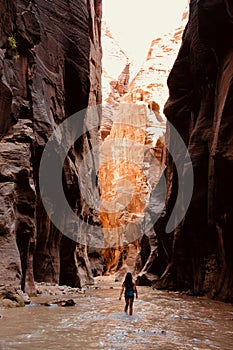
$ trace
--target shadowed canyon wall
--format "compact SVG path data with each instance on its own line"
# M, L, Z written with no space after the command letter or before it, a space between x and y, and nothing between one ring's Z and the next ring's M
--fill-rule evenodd
M233 138L232 116L233 82L233 9L232 2L228 0L197 1L191 0L189 21L183 36L183 41L177 58L168 79L168 84L170 96L165 106L165 114L169 121L173 124L184 140L191 156L194 174L194 189L191 203L184 219L174 232L170 234L165 234L165 227L175 202L177 193L177 175L174 163L168 156L167 181L167 201L165 217L160 219L155 226L155 231L158 238L158 252L149 271L155 273L163 266L163 271L160 280L155 287L182 290L190 290L196 294L201 293L206 293L211 297L227 301L233 301L233 238L232 234L233 188L232 182L233 160L232 142ZM183 176L187 175L184 167Z
M38 171L41 155L48 138L56 127L67 117L84 108L101 102L101 43L100 33L102 10L101 0L75 1L58 0L50 2L44 0L28 1L0 1L1 28L0 49L0 252L0 287L3 293L7 290L13 291L21 288L30 294L35 293L34 280L67 284L77 286L92 282L92 276L87 255L86 248L65 237L53 226L42 205L38 185ZM73 210L84 219L88 216L92 222L98 224L98 219L83 202L79 193L77 167L82 158L82 154L98 142L98 133L94 130L78 140L70 150L65 162L63 172L64 191ZM78 122L80 135L85 132L88 117L83 115ZM56 167L56 156L59 163L59 149L63 142L58 136L57 142L58 147L52 160ZM52 182L48 175L48 181Z

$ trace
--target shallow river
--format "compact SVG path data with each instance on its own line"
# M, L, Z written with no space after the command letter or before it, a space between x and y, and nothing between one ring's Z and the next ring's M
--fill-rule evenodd
M35 304L39 298L34 298L32 305L21 308L0 310L1 317L0 322L0 349L6 350L11 349L29 350L70 349L127 349L131 350L154 349L170 350L179 349L210 349L233 350L233 306L228 304L213 301L203 298L184 296L171 292L153 290L148 287L138 287L139 299L135 300L133 316L126 315L123 311L124 305L124 298L120 301L118 300L120 292L120 284L109 281L97 280L94 288L88 288L84 294L78 295L75 307L39 306Z

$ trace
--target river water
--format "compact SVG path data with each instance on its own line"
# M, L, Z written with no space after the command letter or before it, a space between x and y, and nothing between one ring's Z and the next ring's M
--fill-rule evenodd
M4 309L0 310L1 317L0 322L0 349L6 350L10 349L29 350L78 349L127 349L131 350L154 349L170 350L179 349L205 350L210 349L233 350L233 305L214 301L201 297L193 297L182 295L178 293L153 290L148 287L138 287L139 298L134 302L134 313L131 317L123 312L124 300L118 301L121 285L110 280L97 279L94 287L87 288L84 294L79 294L75 300L77 305L71 307L45 306L38 305L39 297L32 300L33 304L24 308Z

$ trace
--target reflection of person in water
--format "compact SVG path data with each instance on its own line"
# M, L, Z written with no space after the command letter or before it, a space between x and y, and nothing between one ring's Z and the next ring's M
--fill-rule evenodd
M125 289L125 303L126 301L124 312L125 310L126 314L129 306L129 315L132 315L133 311L134 294L135 294L137 299L138 297L138 295L135 282L133 282L132 275L130 272L128 272L122 285L122 289L120 295L119 300L121 300L121 297Z

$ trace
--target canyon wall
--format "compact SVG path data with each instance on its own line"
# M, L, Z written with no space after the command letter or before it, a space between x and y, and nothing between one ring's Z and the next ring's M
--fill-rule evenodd
M150 47L145 61L140 69L129 85L129 93L123 98L130 102L134 102L139 99L149 102L154 101L154 106L159 113L163 116L163 107L168 97L167 78L175 59L181 43L182 34L184 29L184 25L182 25L174 31L166 34L153 40Z
M169 155L167 161L168 166L166 171L167 185L166 214L155 224L155 230L158 240L158 251L148 271L161 276L160 280L156 283L156 287L179 290L188 290L196 294L207 293L210 297L233 302L233 238L232 234L233 188L232 182L233 162L232 142L233 138L232 116L233 84L233 41L232 37L233 23L233 9L232 2L228 0L199 1L191 0L189 21L184 33L181 48L168 79L169 95L164 111L169 122L173 124L185 142L191 157L194 174L194 187L192 199L188 211L179 226L171 233L165 233L165 228L176 200L178 183L176 168L172 159ZM172 146L174 152L176 146L175 142ZM187 175L184 166L183 175Z
M165 130L165 122L160 113L159 104L153 100L152 94L145 94L138 96L138 91L146 91L148 85L158 78L154 70L152 75L150 70L146 82L147 65L141 69L131 84L132 65L130 59L121 48L114 35L109 29L105 22L102 28L103 60L103 112L100 133L102 144L100 151L100 162L99 177L101 198L100 203L100 213L99 218L102 225L105 242L105 249L95 250L89 250L89 256L94 275L109 274L115 274L116 279L122 279L126 272L130 271L136 275L140 272L148 257L145 251L149 252L155 248L150 246L149 239L145 236L144 217L149 200L151 189L161 176L161 170L164 165L164 152L163 137ZM149 244L142 252L141 243L145 241ZM166 79L164 74L163 79L163 88L165 85ZM153 231L153 227L147 234L151 236ZM153 51L153 64L156 58ZM175 59L174 49L173 58Z
M101 41L103 50L102 69L102 92L103 98L102 115L102 119L100 131L101 139L104 140L109 134L111 130L113 123L113 115L115 110L119 104L121 99L121 96L128 92L128 89L130 77L130 66L129 59L124 51L114 36L109 29L108 25L105 19L103 17L102 28L102 39Z
M84 108L98 104L102 102L101 81L101 0L75 1L57 0L50 2L43 0L0 1L1 29L0 48L0 297L17 301L16 290L22 290L32 295L36 293L35 281L79 286L93 282L92 274L117 273L120 279L126 271L139 272L138 283L153 285L157 288L187 291L196 294L204 294L227 301L233 301L232 206L233 186L231 182L233 158L231 129L233 58L232 26L233 8L230 0L191 1L189 20L184 32L181 47L168 79L169 97L164 110L165 115L184 140L191 157L194 174L194 188L191 203L183 220L174 231L166 234L166 227L179 193L176 163L167 153L165 176L167 191L164 211L152 229L138 232L135 222L149 213L152 218L161 199L150 190L160 178L165 159L164 138L165 121L161 112L166 93L165 80L176 50L180 45L183 27L178 28L175 32L153 41L145 64L130 84L130 62L105 25L102 30L113 62L103 67L104 100L103 119L100 130L89 127L100 122L100 111L94 115L82 113L77 116L77 134L82 135L69 150L63 169L63 186L66 197L72 209L81 220L80 227L69 221L74 237L83 232L83 241L79 243L63 235L52 223L43 206L40 194L44 189L39 187L39 164L45 146L52 133L67 117ZM81 195L79 185L79 167L86 153L102 141L100 161L91 158L88 164L84 163L84 174L93 172L93 176L85 178L85 198ZM87 249L85 239L88 235L86 222L90 229L102 225L105 236L106 249ZM56 172L67 135L57 133L55 137L57 146L51 160ZM62 212L61 219L65 221L63 204L56 200L56 184L48 173L48 183L53 192L56 205L51 205L51 213ZM181 165L180 171L187 177L184 157L170 140L170 146ZM118 232L113 245L107 231L113 228ZM98 199L101 191L100 214L93 209ZM157 168L150 165L151 155L158 160ZM167 125L167 141L171 131ZM96 175L99 171L100 190ZM114 148L112 157L109 150ZM126 236L128 226L130 235Z
M158 140L163 138L164 129L162 124L157 121L154 111L149 109L147 103L142 102L136 103L121 103L113 115L113 124L110 133L103 142L100 151L100 163L99 176L101 197L100 204L100 220L102 225L106 248L102 253L106 262L106 273L113 273L120 270L121 275L130 270L133 272L139 272L140 268L140 262L138 265L138 258L140 250L140 240L144 233L144 216L149 200L151 189L156 186L163 171L162 159L163 147L159 147Z
M105 103L103 109L103 116L100 131L102 141L101 156L104 160L104 154L115 148L115 154L112 162L106 162L99 173L99 177L101 185L101 198L107 207L114 201L115 207L112 213L101 210L100 219L108 237L107 231L117 227L116 234L119 240L117 249L113 247L100 252L91 252L91 258L93 269L97 274L107 273L116 273L116 279L121 278L127 270L139 273L138 282L148 284L157 279L161 272L156 276L147 271L158 252L157 237L153 230L141 229L141 232L136 234L137 240L129 242L119 232L127 231L127 227L134 223L139 215L143 217L150 212L156 211L157 200L151 196L152 187L150 183L151 178L156 175L159 180L161 174L161 170L164 166L165 158L164 134L166 129L166 120L162 113L164 103L168 97L167 76L176 57L181 43L182 35L188 15L188 8L183 15L180 27L171 32L153 40L149 49L145 62L132 80L130 76L131 68L130 58L126 56L105 23L102 29L103 47L104 51L103 62L103 99ZM127 142L133 143L134 153L138 153L137 145L144 149L148 148L158 162L158 168L147 167L146 155L141 165L133 164L134 155L132 151L127 148ZM121 161L117 163L116 158L124 154L128 162ZM122 202L126 202L130 198L128 205L124 206ZM120 140L122 140L121 149L118 149ZM118 205L119 210L115 210Z
M0 1L1 27L0 50L0 218L0 291L3 296L8 291L23 290L31 294L36 293L34 280L79 286L85 283L92 283L92 275L85 247L62 235L51 222L44 209L41 201L38 180L40 159L47 140L54 130L65 118L82 109L101 102L101 24L102 8L101 0L73 1L58 0L50 2L44 0L26 1ZM71 207L84 221L87 217L98 225L98 218L83 201L79 192L77 167L82 158L83 152L87 151L98 142L98 131L94 130L79 138L69 152L64 165L63 176L64 191ZM90 117L83 114L78 121L80 135L84 134ZM59 162L59 147L63 148L63 140L57 135L58 147L51 161L57 166ZM48 175L48 180L53 187L53 181ZM57 204L62 213L62 205ZM97 113L96 118L101 118Z

